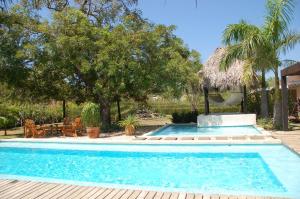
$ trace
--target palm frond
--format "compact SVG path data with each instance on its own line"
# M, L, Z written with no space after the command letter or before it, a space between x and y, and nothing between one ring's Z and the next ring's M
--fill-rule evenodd
M279 40L282 34L287 30L288 26L290 23L293 16L293 12L295 5L294 0L267 0L267 13L265 25L266 32L270 33L269 34L269 38L270 36L274 43Z
M225 52L222 58L221 57L220 65L220 69L223 70L227 70L232 64L233 63L237 60L243 60L244 58L243 50L243 46L240 44L236 44L234 45L228 46L225 48Z
M236 24L231 24L227 26L223 33L223 43L227 45L229 45L242 41L250 35L256 34L260 32L259 28L246 22L242 20L240 23Z
M300 43L300 33L290 32L286 34L285 34L278 44L278 48L284 53L285 53L289 50L293 49L297 43Z

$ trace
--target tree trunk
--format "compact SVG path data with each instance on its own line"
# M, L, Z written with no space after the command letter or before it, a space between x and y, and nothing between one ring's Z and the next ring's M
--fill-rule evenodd
M243 87L243 113L247 113L248 112L247 107L248 102L247 101L247 89L245 84Z
M208 91L209 93L208 88L204 87L203 90L204 90L204 94L205 108L205 115L208 115L210 113L209 108Z
M261 109L260 107L261 112L259 113L261 113L261 117L266 118L269 116L268 105L268 98L266 88L265 75L265 71L263 68L262 73L261 90Z
M7 130L5 126L4 131L4 136L7 136Z
M117 100L117 104L118 116L118 120L121 121L121 112L120 103L120 99L118 96Z
M281 107L282 107L281 99L281 95L279 85L278 67L277 65L275 68L275 85L274 102L274 116L273 114L274 124L275 128L280 129L281 129L282 125L282 111Z
M63 118L67 117L66 116L66 102L67 101L63 100Z
M111 123L110 105L111 104L107 102L105 103L100 103L100 116L102 127L105 129L109 127L110 127Z

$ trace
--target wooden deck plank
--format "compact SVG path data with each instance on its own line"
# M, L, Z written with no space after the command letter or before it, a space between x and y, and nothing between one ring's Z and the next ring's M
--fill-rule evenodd
M21 197L22 199L25 198L30 199L34 197L27 197L28 195L33 194L41 193L42 192L38 192L45 187L49 186L49 184L47 184L40 182L42 183L39 183L35 186L33 186L28 189L23 190L23 191L12 194L11 195L9 198L12 199L20 198Z
M1 180L0 183L0 187L1 187L14 181L15 180Z
M31 199L32 198L36 198L48 192L53 190L55 188L59 186L59 184L51 184L47 185L47 186L43 188L38 191L32 193L28 195L27 194L27 198Z
M171 195L171 193L170 192L166 192L164 193L163 194L162 199L169 199Z
M178 199L179 197L179 193L175 192L174 191L171 195L170 199Z
M139 196L142 191L140 190L136 190L127 198L130 199L135 199Z
M203 195L201 194L195 194L195 199L203 199Z
M38 199L47 199L51 198L57 194L62 190L67 188L68 187L72 185L61 184L57 184L59 185L57 186L49 192L49 191L44 193L37 197L35 198Z
M104 198L106 199L113 199L116 194L122 190L119 189L115 189Z
M5 191L6 192L10 190L8 189L14 189L19 188L19 187L28 183L32 183L33 182L25 181L14 181L12 182L11 182L0 187L0 194Z
M99 199L103 199L104 198L111 193L114 189L113 188L109 188L107 189L103 192L101 192L103 193L99 195L95 198Z
M187 193L186 198L187 199L194 199L195 198L195 194L191 193Z
M137 199L145 199L145 198L147 195L149 191L148 191L142 190L144 191L140 191L142 192L138 195Z
M213 194L215 195L211 195L211 199L220 199L220 196L218 195Z
M153 199L156 193L155 191L149 191L146 197L144 198L147 199Z
M67 193L68 192L72 191L76 186L72 185L70 186L69 186L64 189L62 189L55 194L57 195L52 196L51 199L57 199L63 197L63 195Z
M81 190L79 194L78 192L76 196L72 196L69 198L73 198L80 199L81 198L92 190L93 190L94 187L89 186L85 186L84 189Z
M121 189L115 196L114 198L117 199L121 198L125 193L126 191L126 189Z
M96 187L92 187L92 189L87 193L80 197L80 199L88 199L94 195L98 190L100 188Z
M100 195L107 190L107 188L103 188L97 187L96 192L88 198L90 199L94 199L98 197Z
M222 195L221 194L219 198L222 199L228 199L228 196Z
M0 198L10 198L8 199L15 198L22 198L32 191L33 190L38 187L43 186L43 183L36 182L31 185L29 186L24 186L19 189L8 191L10 192L4 192L6 193L2 195L1 193Z
M154 197L154 199L161 199L163 195L163 192L157 192Z
M178 199L186 199L186 193L181 192L178 196Z
M125 193L119 198L122 199L128 199L129 197L133 192L133 190L129 190L127 189Z
M6 186L4 190L3 188L0 192L0 199L2 195L12 192L16 191L20 191L27 188L27 189L31 187L30 186L34 185L36 183L34 182L29 182L25 181L27 182L17 182L13 184L9 185Z
M80 192L85 190L86 189L88 188L86 187L79 187L77 186L69 192L64 195L61 197L59 198L61 199L65 199L74 198L75 196L75 199Z

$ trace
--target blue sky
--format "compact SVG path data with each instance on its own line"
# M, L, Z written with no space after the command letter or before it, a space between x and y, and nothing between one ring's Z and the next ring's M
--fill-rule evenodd
M227 25L233 23L238 23L241 19L245 19L247 22L258 25L263 24L265 14L265 0L198 0L198 7L195 6L195 0L140 0L138 7L143 12L143 16L153 22L168 25L175 25L177 28L175 34L182 38L189 48L195 49L201 53L201 59L204 63L213 52L216 48L222 45L222 33ZM294 15L294 19L291 25L291 29L300 32L300 0L295 0L296 5ZM298 44L293 50L282 56L282 59L291 59L300 61L300 45Z

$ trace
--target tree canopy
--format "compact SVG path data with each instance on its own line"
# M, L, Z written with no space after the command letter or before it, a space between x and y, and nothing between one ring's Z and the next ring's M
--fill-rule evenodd
M23 89L32 96L43 96L55 99L61 99L70 98L78 102L91 101L100 104L102 125L110 125L110 106L118 98L129 98L139 101L145 101L149 94L157 94L167 91L177 94L187 89L188 85L195 84L196 71L201 67L198 53L187 48L181 39L174 35L174 26L155 25L145 20L133 13L120 16L117 23L112 26L108 25L95 23L86 13L79 9L73 8L67 8L63 12L55 11L52 16L51 21L44 21L24 7L17 6L13 9L4 13L1 22L5 27L2 31L1 42L6 45L1 44L0 55L0 74L4 74L6 78L0 79L8 84ZM5 45L12 49L8 53ZM18 82L12 81L17 77ZM20 76L14 76L20 72ZM13 21L14 17L19 19Z

